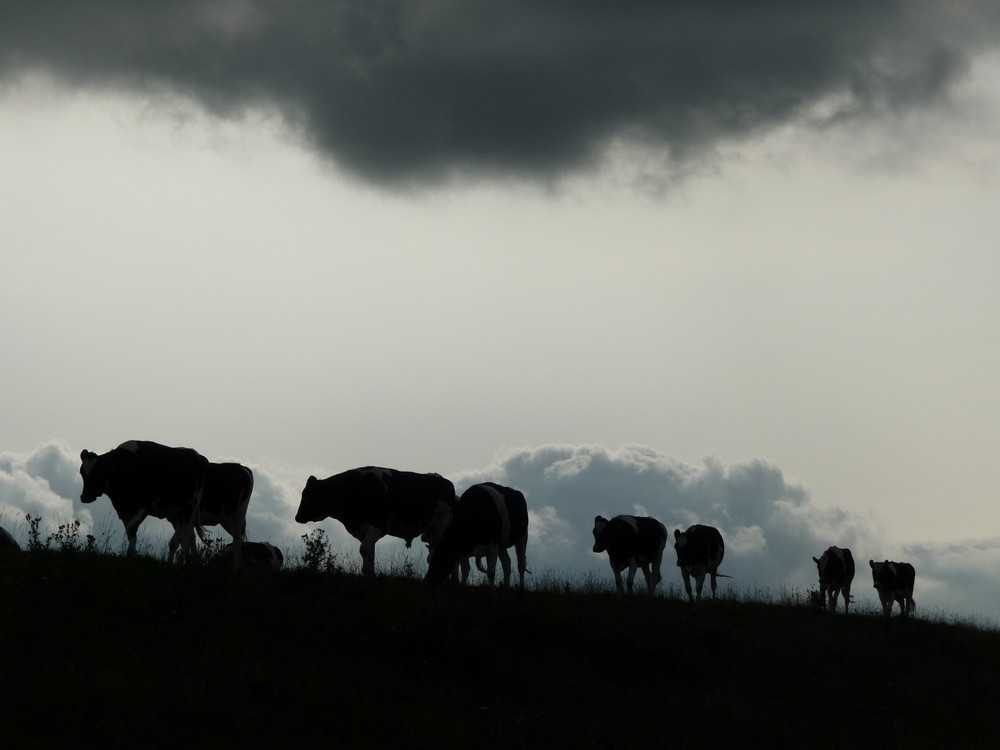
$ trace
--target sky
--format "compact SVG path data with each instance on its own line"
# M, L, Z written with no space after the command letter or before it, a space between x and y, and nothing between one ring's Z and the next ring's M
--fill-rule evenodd
M50 527L69 518L120 538L108 500L80 506L79 454L138 438L195 448L212 460L239 460L256 472L248 534L294 551L310 528L292 520L305 479L368 464L442 473L460 488L489 479L524 490L531 510L529 568L610 578L606 558L589 552L594 515L651 514L673 529L699 522L719 526L727 542L724 588L805 587L816 582L812 557L830 545L851 546L860 565L855 597L874 602L865 559L912 561L919 609L1000 623L1000 523L993 468L1000 430L1000 312L995 215L1000 189L1000 10L988 2L841 3L829 8L789 2L549 2L169 0L28 3L14 0L0 12L0 414L0 523L25 539L24 512L41 514ZM321 524L350 557L355 547L337 521ZM378 560L422 553L383 541ZM139 538L166 539L149 521ZM664 579L680 583L668 554Z

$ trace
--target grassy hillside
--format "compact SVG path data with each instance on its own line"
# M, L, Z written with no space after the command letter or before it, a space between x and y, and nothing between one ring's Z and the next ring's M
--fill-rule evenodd
M360 576L297 569L274 574L207 566L173 566L148 558L131 559L95 553L43 550L0 557L0 669L5 697L0 703L0 726L6 747L307 747L623 747L636 743L676 743L765 742L771 747L979 747L1000 745L993 709L1000 692L1000 634L967 626L867 615L833 616L806 606L727 601L691 608L685 601L554 590L502 595L493 603L485 589L432 588L404 576L362 580Z

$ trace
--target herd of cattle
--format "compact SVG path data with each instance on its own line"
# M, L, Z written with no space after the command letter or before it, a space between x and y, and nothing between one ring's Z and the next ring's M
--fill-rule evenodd
M429 548L427 581L437 583L453 577L466 583L473 559L494 587L497 560L502 564L505 585L510 586L511 569L510 548L515 549L520 589L524 587L528 525L527 503L521 491L490 482L475 484L457 498L452 482L437 474L425 474L365 466L322 479L308 477L295 518L299 524L335 518L361 543L362 573L375 575L374 552L377 541L387 535L404 539L408 548L418 536ZM148 516L167 520L175 530L168 543L168 560L196 554L196 535L205 541L204 526L220 525L232 538L231 551L237 566L258 565L280 568L284 560L280 550L268 543L246 541L246 515L254 482L251 470L237 463L212 463L192 449L167 447L150 441L129 441L102 455L85 450L81 452L82 503L89 503L106 494L124 525L130 554L135 554L137 529ZM607 552L618 591L632 593L635 574L641 568L650 595L661 579L660 569L668 537L667 528L655 518L619 515L610 519L595 517L593 552ZM705 577L710 575L712 596L716 596L716 585L726 546L718 529L703 524L674 532L674 549L689 600L701 599ZM841 594L848 612L855 566L851 550L832 546L813 562L817 564L821 601L834 612ZM887 617L897 601L904 616L913 610L914 567L908 563L869 561L874 584ZM19 546L6 530L0 527L0 548ZM623 585L622 571L629 569Z

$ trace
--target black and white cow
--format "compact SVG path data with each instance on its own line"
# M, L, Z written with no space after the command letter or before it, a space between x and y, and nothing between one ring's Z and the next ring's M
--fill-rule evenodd
M242 541L242 554L238 563L240 567L247 568L278 571L283 567L284 559L283 554L279 548L267 542L256 542ZM224 550L228 552L233 552L233 544L228 544Z
M847 614L851 596L850 591L855 572L855 563L850 549L831 546L824 552L820 558L812 557L817 566L819 577L819 588L820 598L824 605L832 612L836 612L838 595L843 592L845 614Z
M618 515L609 520L600 515L595 518L593 531L594 541L593 552L598 553L607 551L611 568L614 574L617 589L619 593L624 593L621 571L627 567L629 571L626 580L627 591L631 595L636 569L641 569L646 580L647 592L652 595L661 578L661 564L667 538L667 530L661 522L653 518L628 515Z
M913 597L913 591L915 579L915 570L911 564L891 561L876 562L870 559L869 563L872 571L874 588L878 591L885 615L890 617L894 601L899 603L901 614L905 616L915 609L915 603Z
M453 508L451 519L440 539L432 545L427 578L429 582L436 583L445 580L458 564L463 563L463 584L467 578L468 558L473 557L486 557L486 573L491 589L495 588L496 561L499 557L503 570L505 588L510 586L511 564L508 548L513 547L517 558L519 578L519 590L523 590L526 570L526 548L528 536L528 515L525 497L520 491L491 482L472 485L462 495Z
M235 563L239 564L243 542L246 536L246 515L254 484L254 476L249 468L238 463L209 463L206 471L204 489L199 508L198 519L201 527L220 525L232 537L231 547Z
M346 471L322 480L310 475L303 492L295 519L298 523L317 522L329 517L339 520L351 535L361 542L362 572L370 576L375 574L374 553L376 541L387 535L404 539L408 548L417 536L431 546L439 539L448 523L455 500L454 484L438 474L423 474L378 467L363 467Z
M179 543L186 555L195 555L195 530L198 523L197 513L204 489L208 460L192 449L168 447L154 442L131 440L102 455L85 450L81 452L81 476L84 482L80 502L89 503L106 494L124 525L128 541L128 555L136 554L136 537L138 528L147 515L168 520L175 530L168 547L168 560L172 561Z
M716 595L717 577L729 577L718 573L718 569L724 557L724 542L720 532L714 527L697 524L688 528L685 532L675 531L675 549L677 556L677 564L681 569L685 590L692 602L695 598L692 592L690 577L694 576L696 584L696 598L701 601L704 581L706 573L711 576L711 587L713 599Z
M7 551L21 551L21 547L18 543L8 531L2 527L0 527L0 552Z

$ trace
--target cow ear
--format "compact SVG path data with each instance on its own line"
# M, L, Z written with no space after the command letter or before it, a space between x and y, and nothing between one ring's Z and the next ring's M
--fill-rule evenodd
M819 563L819 559L815 558L817 557L812 557L812 560L816 563L818 564Z
M601 515L597 515L595 518L595 524L598 524L605 520L604 519Z
M307 480L306 486L308 487L309 486L313 484L317 481L317 479L314 475L310 475Z
M674 533L675 540L679 540L681 538L682 534L683 533L679 530L681 529L676 529Z
M870 559L869 563L871 568L874 569L875 565L874 561Z

